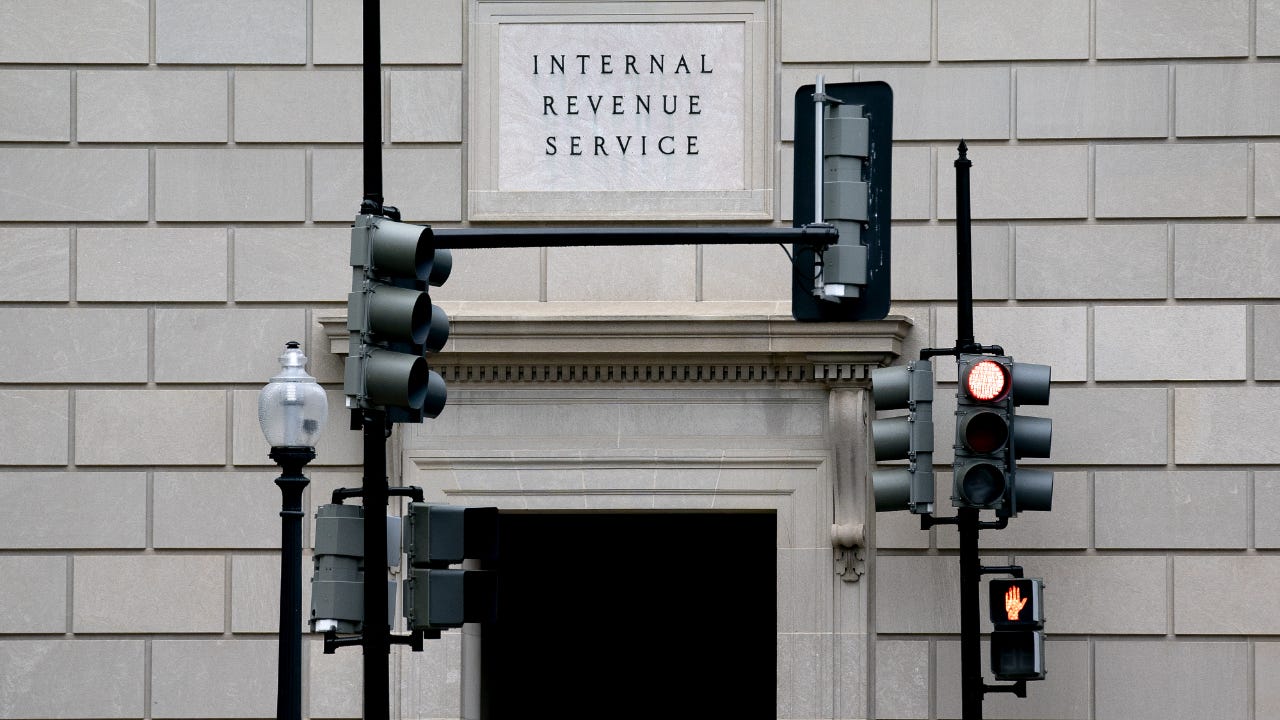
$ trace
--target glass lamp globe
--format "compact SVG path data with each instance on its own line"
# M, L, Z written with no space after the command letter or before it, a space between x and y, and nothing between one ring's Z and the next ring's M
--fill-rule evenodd
M327 418L327 397L322 387L305 370L307 359L297 341L290 341L280 356L281 370L259 393L258 415L262 432L271 447L314 447Z

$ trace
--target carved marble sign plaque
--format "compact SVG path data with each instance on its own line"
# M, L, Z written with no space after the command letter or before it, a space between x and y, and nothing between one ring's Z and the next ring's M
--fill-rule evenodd
M622 188L634 190L743 190L743 26L736 23L607 24L511 25L501 28L499 71L499 189L507 191L575 191Z
M650 14L638 13L633 3L538 3L535 8L502 2L481 5L472 57L478 69L471 97L470 218L478 220L543 220L766 219L772 216L770 116L763 2L650 3ZM720 11L706 14L703 4Z

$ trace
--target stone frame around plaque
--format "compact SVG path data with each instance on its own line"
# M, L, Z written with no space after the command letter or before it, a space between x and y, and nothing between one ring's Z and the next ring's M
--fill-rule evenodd
M468 219L474 221L699 221L770 220L775 219L772 61L767 0L677 0L654 2L608 0L533 2L513 0L472 0L470 10L468 148ZM642 162L635 157L636 142L646 130L616 129L623 138L631 137L629 165L620 170L616 141L605 116L600 134L614 145L614 158L591 157L591 135L584 135L584 157L563 157L566 169L561 181L544 157L512 158L512 147L528 156L549 151L551 145L531 147L530 137L541 140L539 128L527 133L502 115L504 98L530 117L529 98L519 96L519 79L508 69L503 77L502 46L536 34L523 31L533 25L550 37L571 37L578 25L586 32L617 29L618 25L633 26L636 36L689 37L705 31L704 36L725 39L719 47L733 54L723 66L691 50L685 59L695 75L706 65L724 72L692 109L709 115L696 118L700 158L659 155L656 144L662 142L662 150L688 149L689 139L677 131L656 129L645 143L650 156ZM572 48L566 48L566 92L555 100L563 111L565 94L577 94L583 111L587 94L606 92L611 80L627 106L640 107L631 83L644 78L600 78L598 65L582 74ZM606 69L625 72L623 49ZM558 152L568 153L568 135L559 135ZM674 50L667 62L667 73L680 61ZM637 75L647 70L643 56L636 61ZM686 114L690 111L688 95L679 99ZM663 133L678 137L675 141L662 141ZM588 62L600 63L599 55L593 55ZM549 72L546 61L537 69Z

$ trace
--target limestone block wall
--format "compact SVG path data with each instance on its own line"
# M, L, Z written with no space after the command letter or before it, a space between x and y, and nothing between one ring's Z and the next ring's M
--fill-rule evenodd
M1280 3L1276 0L766 0L771 95L758 101L771 126L776 223L790 222L794 91L822 71L829 81L886 79L895 89L893 310L915 322L905 355L954 341L954 147L962 136L972 148L977 336L1003 345L1019 360L1053 364L1055 510L982 538L990 559L1018 561L1049 584L1050 680L1032 686L1030 699L993 698L988 717L1094 719L1147 717L1258 720L1279 715L1280 466L1275 433L1280 384ZM269 717L273 715L279 495L253 406L285 340L302 339L335 410L313 467L312 506L337 486L358 484L359 442L341 417L340 365L315 318L343 310L349 280L346 227L361 198L359 0L0 0L0 326L0 491L0 715L15 718ZM595 249L572 248L458 252L453 280L438 293L454 313L786 314L790 280L777 247L707 247ZM467 223L468 101L480 79L467 66L470 19L483 0L384 0L385 193L411 220L454 226ZM882 719L958 717L954 530L919 531L908 517L881 516L876 529L871 714ZM456 717L453 667L461 640L453 634L420 656L397 659L391 692L400 717ZM326 657L311 647L305 672L310 717L358 717L358 653ZM939 362L938 436L946 439L953 368Z
M1280 577L1273 512L1274 412L1270 322L1278 289L1269 286L1280 237L1274 216L1276 49L1275 2L1078 2L920 1L884 14L876 3L782 2L782 78L838 66L846 79L885 79L895 88L894 308L917 321L919 346L951 346L956 335L954 264L945 256L953 241L955 145L962 136L970 145L975 226L975 330L980 341L1000 343L1018 359L1054 365L1052 404L1022 411L1054 418L1055 511L1022 515L1008 531L984 533L982 543L991 564L1016 561L1047 582L1049 680L1031 685L1029 700L991 696L987 717L1034 718L1209 717L1264 718L1280 712L1270 679L1280 667L1273 603L1261 599ZM956 531L945 527L922 533L913 518L879 515L875 601L877 717L959 717ZM954 430L954 363L938 360L937 435L948 446ZM950 473L939 478L939 497L950 493ZM949 464L951 448L943 447L934 460ZM874 39L844 29L861 24Z

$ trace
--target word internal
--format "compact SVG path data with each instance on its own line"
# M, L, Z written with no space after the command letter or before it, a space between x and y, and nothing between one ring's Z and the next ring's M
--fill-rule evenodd
M617 69L614 62L620 57L610 54L547 55L545 63L540 61L540 56L535 54L533 58L533 74L566 74L566 58L572 58L568 64L570 71L574 70L572 60L577 60L577 74L584 75L594 71L599 67L598 73L604 75L620 72L625 75L656 74L666 74L668 58L666 54L649 54L647 66L641 56L626 54L621 56L621 68ZM694 74L686 55L681 54L675 61L670 74ZM706 54L700 54L700 62L697 74L712 74L715 70L709 66Z

